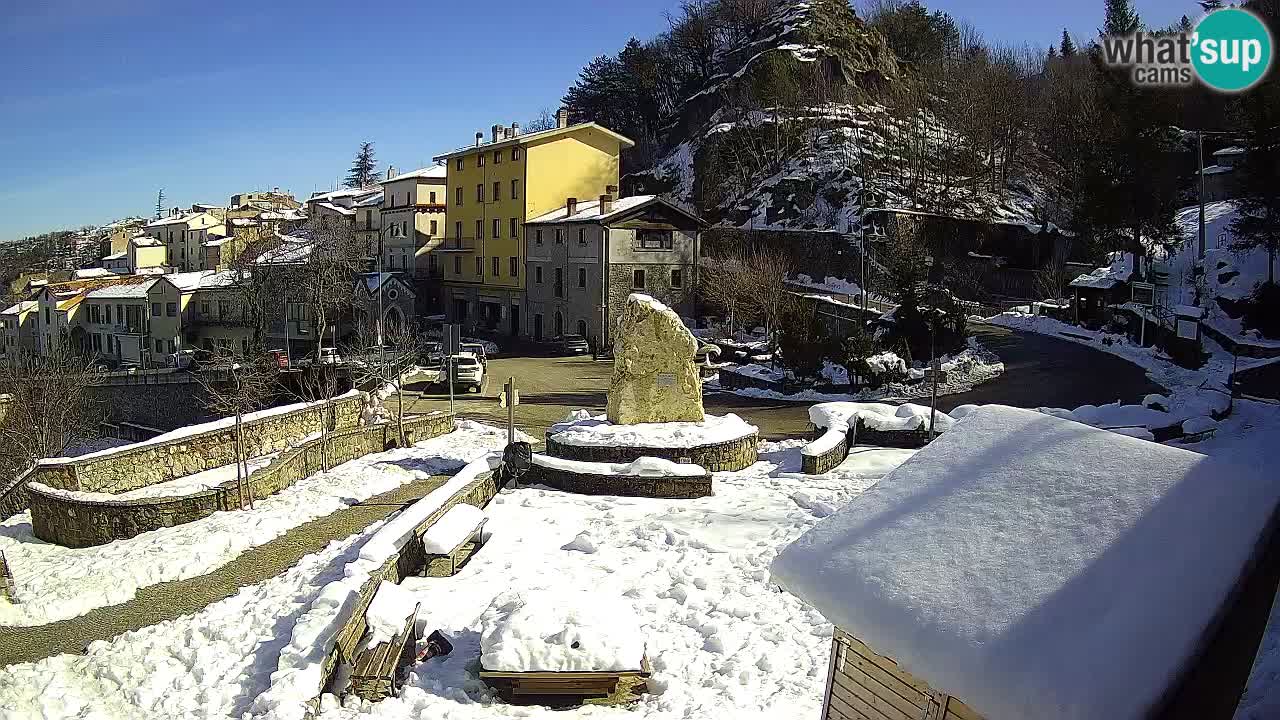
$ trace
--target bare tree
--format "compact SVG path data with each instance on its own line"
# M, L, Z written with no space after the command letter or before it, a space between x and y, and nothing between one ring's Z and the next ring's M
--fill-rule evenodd
M745 258L752 301L763 320L767 338L773 339L781 327L780 321L788 304L794 296L787 288L787 278L794 272L794 264L790 256L779 251L766 249L759 249L748 252Z
M77 440L95 437L105 412L105 404L90 391L101 375L90 358L77 354L75 346L64 332L60 341L44 355L24 351L0 367L0 391L9 395L6 413L0 421L0 437L4 442L3 455L14 472L24 471L41 458L59 456L67 446Z
M345 315L350 315L356 296L355 276L364 270L366 250L358 240L352 226L339 223L322 224L310 223L305 232L311 243L297 267L298 284L313 315L315 326L315 358L319 359L325 333Z
M370 392L379 393L389 385L393 386L396 397L396 415L397 435L402 445L405 441L404 426L404 376L416 366L419 357L426 347L425 339L410 322L392 324L384 328L382 334L382 344L378 343L375 326L369 323L359 323L354 343L343 352L352 367L353 382L360 387L372 386Z
M557 120L555 111L549 107L543 107L538 112L536 116L528 122L525 128L525 132L536 132L553 129L557 127Z
M333 401L337 394L338 384L338 375L336 365L317 362L303 369L299 377L295 394L302 400L313 405L319 405L320 413L320 432L322 463L322 468L327 471L330 467L329 444L330 424L336 425L336 413L333 406Z
M204 405L213 415L234 417L234 440L237 486L239 492L241 508L247 507L252 508L254 500L251 487L248 483L248 459L244 439L244 415L262 408L278 389L277 370L261 356L255 356L251 359L235 360L226 368L213 368L193 375L205 394Z
M699 292L702 298L713 305L726 311L730 335L734 332L742 314L748 313L751 302L751 288L743 251L737 250L732 252L708 258L700 270Z

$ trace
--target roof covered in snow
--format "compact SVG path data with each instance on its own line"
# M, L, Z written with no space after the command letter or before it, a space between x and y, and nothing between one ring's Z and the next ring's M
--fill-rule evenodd
M654 195L639 195L614 200L608 212L601 212L600 203L598 199L577 202L574 214L568 214L566 205L528 220L526 224L550 224L566 222L606 222L617 219L648 206L660 204L670 208L688 217L697 223L702 221L696 216L664 198Z
M1236 169L1232 166L1220 165L1212 165L1204 168L1203 173L1205 176L1223 174L1232 172Z
M21 301L7 308L0 314L9 315L15 315L24 312L34 311L39 305L38 301L32 300Z
M632 148L635 143L630 139L608 128L593 122L574 124L564 128L553 128L542 131L524 133L516 136L478 145L473 144L460 147L432 158L436 162L458 155L464 155L479 150L488 150L552 139L561 135L568 135L584 129L591 129L599 131L617 140L623 149Z
M410 179L437 179L443 181L447 175L447 166L442 164L437 164L409 172L399 174L383 181L384 185Z
M1246 148L1239 146L1232 146L1220 149L1211 154L1216 157L1233 156L1238 156L1246 154Z
M144 235L138 235L130 239L130 243L137 247L156 247L164 245L159 239Z
M1110 253L1109 258L1110 262L1108 266L1097 268L1089 273L1080 275L1070 282L1069 286L1079 288L1110 289L1131 279L1134 271L1134 256L1130 253L1118 253Z
M957 696L988 720L1143 717L1194 656L1203 635L1244 569L1276 504L1280 487L1249 467L1022 409L988 405L977 409L866 492L782 550L772 565L773 579L817 608L830 620L941 691Z

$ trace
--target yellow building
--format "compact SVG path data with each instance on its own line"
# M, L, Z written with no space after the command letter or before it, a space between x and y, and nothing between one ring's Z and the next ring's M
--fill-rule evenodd
M435 250L443 262L444 308L449 321L471 329L511 336L521 335L525 297L523 225L528 220L566 205L566 200L594 198L616 190L619 180L620 152L635 145L630 139L592 122L568 126L566 113L560 111L556 128L522 135L518 125L492 127L489 142L478 132L475 144L433 158L447 165L447 210L445 242Z

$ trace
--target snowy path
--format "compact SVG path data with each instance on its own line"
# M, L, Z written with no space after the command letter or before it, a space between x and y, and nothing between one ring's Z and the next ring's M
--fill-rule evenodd
M4 552L17 587L19 604L0 603L0 626L31 626L67 619L100 607L128 602L142 587L207 574L252 547L263 545L296 527L412 481L455 470L468 461L505 443L505 434L496 428L463 421L453 433L419 443L412 449L401 449L368 455L304 479L273 496L259 500L251 510L220 512L190 523L157 530L101 546L73 549L41 541L33 537L29 512L0 521L0 551Z
M293 568L193 613L91 645L84 655L64 654L31 663L0 668L0 718L17 719L86 717L99 718L239 718L266 687L282 646L289 640L288 629L328 581L340 578L345 564L356 556L359 535L320 545L317 553L301 558Z

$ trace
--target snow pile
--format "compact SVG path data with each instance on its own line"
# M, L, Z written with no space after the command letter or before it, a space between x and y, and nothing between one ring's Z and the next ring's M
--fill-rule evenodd
M801 450L802 454L808 456L820 456L832 451L847 438L847 427L832 426L827 428L825 432L818 438L807 444Z
M635 616L635 608L626 600L587 590L562 590L545 589L530 591L509 591L497 597L481 617L481 665L485 670L514 672L537 671L563 672L618 671L639 671L645 651L645 640Z
M808 417L815 427L847 430L859 421L865 428L883 431L928 430L930 426L931 411L929 407L911 403L904 403L898 406L883 403L829 402L811 406ZM950 429L955 421L950 415L939 410L932 413L937 431L942 432Z
M897 354L890 351L885 351L866 358L865 361L872 371L880 375L892 374L903 375L907 374L907 365Z
M458 504L451 508L423 533L423 541L425 552L430 555L443 555L451 552L474 534L485 519L484 511L480 508L469 504Z
M365 618L368 629L364 644L367 648L391 641L403 630L409 619L415 613L418 602L410 592L397 584L383 580L380 584L366 612Z
M1218 422L1207 416L1199 416L1185 420L1181 426L1183 433L1191 435L1208 432L1216 430L1218 426Z
M989 720L1142 717L1183 668L1244 567L1275 505L1280 488L1246 467L1163 445L1135 440L1025 410L989 406L976 411L862 495L782 551L772 566L774 579L813 604L831 620L939 690L956 695Z
M1133 253L1113 252L1108 255L1108 266L1097 268L1089 273L1080 275L1070 282L1070 286L1079 288L1110 289L1123 282L1128 282L1134 272L1134 257Z
M788 283L835 294L850 296L860 296L862 291L859 285L847 279L830 276L825 277L820 283L807 274L798 274L793 278L788 278Z
M254 509L220 512L193 522L148 532L129 539L87 548L68 548L42 541L33 536L29 511L0 521L0 546L14 574L20 604L0 603L0 625L37 625L81 615L93 609L129 601L144 586L207 574L249 549L267 543L298 526L413 481L456 470L473 459L506 446L506 430L460 419L451 433L409 447L368 455L304 479L276 494L256 501Z
M608 476L673 477L703 477L709 473L699 465L687 463L677 463L666 459L650 457L641 457L628 463L611 463L578 461L538 454L533 455L533 464L564 472Z
M568 445L587 446L685 448L729 442L755 434L758 429L731 413L724 416L706 415L700 423L691 422L641 423L630 425L616 425L609 423L605 414L553 425L551 431L554 441Z

